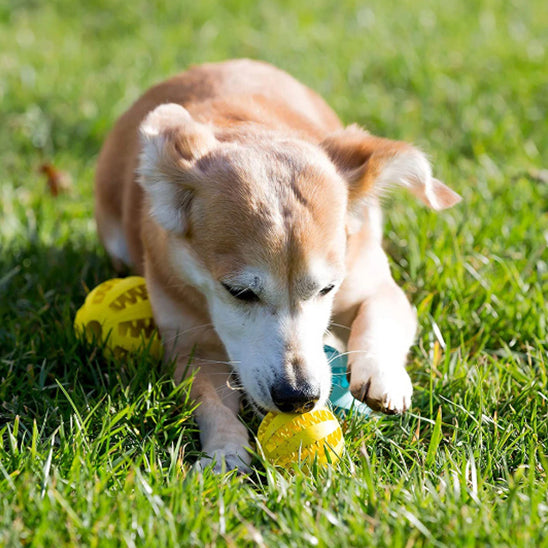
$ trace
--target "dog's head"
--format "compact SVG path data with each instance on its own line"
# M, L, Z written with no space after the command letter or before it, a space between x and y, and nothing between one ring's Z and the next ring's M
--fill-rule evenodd
M141 184L147 192L151 216L170 233L170 258L182 280L200 290L206 298L211 318L248 395L262 410L305 411L329 398L331 375L321 342L329 323L334 296L345 275L345 253L348 234L359 229L360 215L369 199L389 184L405 184L434 209L443 209L458 200L456 194L431 176L430 166L422 153L406 144L375 138L355 126L329 137L319 147L290 136L264 132L247 125L236 132L217 131L194 120L182 106L171 104L158 107L141 123L142 149L139 170Z

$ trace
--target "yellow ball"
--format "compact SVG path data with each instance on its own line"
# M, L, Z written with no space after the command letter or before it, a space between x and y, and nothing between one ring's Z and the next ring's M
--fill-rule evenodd
M326 407L302 414L294 414L282 413L278 414L268 413L260 425L257 436L265 456L271 463L284 467L293 463L304 462L310 465L315 459L319 464L324 466L339 459L344 449L344 437L338 421L334 414Z
M73 326L78 334L85 335L89 341L106 341L106 348L110 349L116 356L122 356L126 353L149 348L150 354L157 357L161 356L162 346L158 337L144 278L136 276L121 279L112 279L104 282L92 290L87 296L83 305L77 312Z

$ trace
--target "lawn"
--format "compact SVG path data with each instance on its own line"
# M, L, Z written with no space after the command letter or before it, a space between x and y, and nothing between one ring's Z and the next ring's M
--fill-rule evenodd
M0 546L416 546L548 546L548 318L545 296L548 292L548 124L548 11L543 0L465 0L445 3L426 0L318 0L314 3L266 0L189 1L55 0L10 0L0 6ZM92 223L92 181L97 154L110 125L146 87L194 63L242 56L265 59L285 69L324 95L346 123L357 122L380 135L414 141L430 155L437 175L464 196L461 205L439 215L426 210L401 191L386 200L386 243L395 276L417 308L420 329L409 359L415 394L412 410L402 417L349 418L343 422L348 451L338 466L289 476L257 463L251 477L190 473L199 451L187 385L175 386L166 371L144 355L117 364L77 341L71 322L88 289L113 275ZM72 177L70 190L54 198L39 167L47 162ZM246 412L248 426L255 430L259 421Z

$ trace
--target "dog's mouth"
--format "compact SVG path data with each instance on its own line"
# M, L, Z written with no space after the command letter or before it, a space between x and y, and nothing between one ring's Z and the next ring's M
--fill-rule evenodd
M236 371L232 371L228 378L226 382L227 387L232 390L241 391L248 405L249 405L256 415L262 418L270 411L264 407L255 400L248 392L245 388L241 381L240 377Z
M251 407L255 414L262 418L270 411L268 409L256 401L256 400L246 388L242 381L240 376L237 371L233 369L228 377L226 381L226 386L231 390L240 392L247 404Z
M230 390L239 391L247 404L258 417L263 418L271 411L278 413L283 412L275 407L270 407L258 401L246 387L243 383L240 376L236 370L233 369L226 381L226 385ZM304 413L312 410L315 406L316 400L313 402L309 402L312 406L292 411L290 411L296 413ZM262 385L260 388L264 388Z
M252 408L255 414L262 419L263 418L264 418L269 411L268 410L264 408L256 402L248 395L246 395L246 400L251 408Z
M226 382L227 387L231 390L236 391L240 391L255 411L266 414L268 411L255 401L252 397L248 392L242 382L240 377L237 372L233 370L230 374Z

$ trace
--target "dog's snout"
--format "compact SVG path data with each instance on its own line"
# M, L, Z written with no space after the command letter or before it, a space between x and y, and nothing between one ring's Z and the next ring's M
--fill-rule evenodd
M294 387L286 382L282 382L275 385L271 390L271 396L274 403L281 412L292 413L304 413L312 410L315 404L319 400L320 394L320 386L315 387L309 384L304 384L298 387Z

